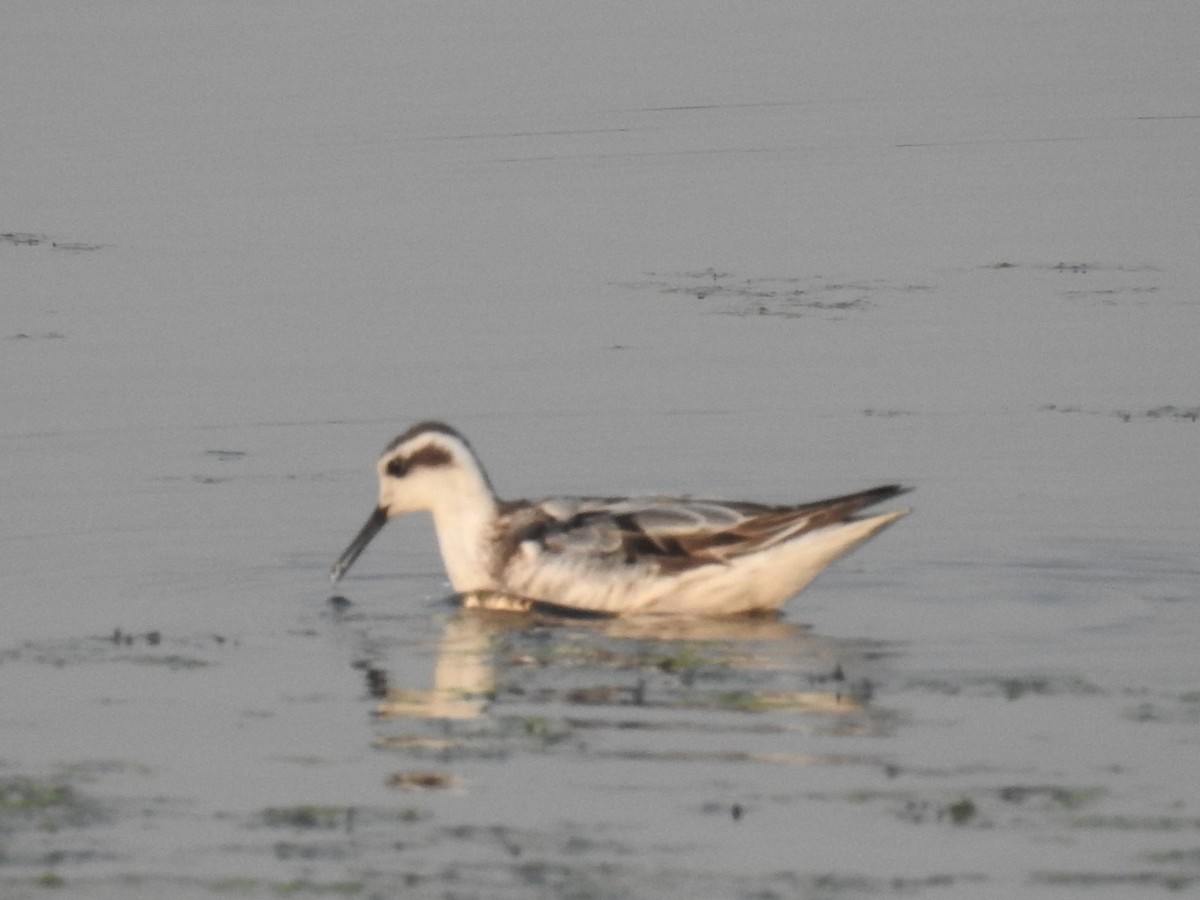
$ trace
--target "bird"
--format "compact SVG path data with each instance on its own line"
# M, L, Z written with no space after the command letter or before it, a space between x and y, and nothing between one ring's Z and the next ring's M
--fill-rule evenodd
M900 509L859 517L859 511L912 490L897 483L793 506L658 496L641 498L568 496L531 500L501 500L472 446L460 432L442 421L418 422L389 443L378 460L379 498L369 519L332 566L331 578L336 584L390 519L420 510L431 514L445 570L454 591L467 606L548 611L599 617L624 617L660 614L688 617L720 617L776 613L834 561L911 511Z

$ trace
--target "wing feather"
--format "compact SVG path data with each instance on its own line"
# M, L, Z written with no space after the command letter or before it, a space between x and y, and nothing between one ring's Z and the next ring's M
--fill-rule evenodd
M677 572L704 565L724 564L739 556L763 550L809 531L846 521L862 509L905 492L907 488L892 485L794 506L782 506L671 498L624 499L610 498L556 498L536 503L510 503L501 518L500 529L504 537L499 567L525 544L533 542L537 551L577 558L588 558L633 566L653 565L661 572Z

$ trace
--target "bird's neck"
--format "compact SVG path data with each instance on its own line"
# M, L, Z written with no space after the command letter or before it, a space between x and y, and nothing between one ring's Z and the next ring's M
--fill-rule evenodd
M499 510L499 502L482 473L463 472L455 491L442 495L431 509L439 545L445 568L455 592L464 594L475 591L497 590L491 571L493 549L491 541Z

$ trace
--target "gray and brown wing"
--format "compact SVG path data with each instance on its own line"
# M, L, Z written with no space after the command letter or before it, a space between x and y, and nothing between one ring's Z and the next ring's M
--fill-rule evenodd
M583 498L555 499L513 508L505 518L507 553L513 553L526 541L534 541L542 552L563 557L587 558L613 565L639 566L651 564L663 572L677 572L703 565L727 562L733 558L768 548L812 530L846 521L860 510L905 492L905 487L888 486L794 506L773 506L758 504L670 498L625 499Z

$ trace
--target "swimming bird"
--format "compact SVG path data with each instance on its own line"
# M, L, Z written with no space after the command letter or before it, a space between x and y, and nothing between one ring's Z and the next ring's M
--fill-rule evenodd
M536 501L499 500L479 459L464 436L443 422L426 421L409 428L386 447L377 464L381 492L375 510L332 568L332 581L340 579L390 518L416 511L431 512L444 565L453 589L470 604L526 609L540 605L576 613L615 616L658 614L721 616L776 611L832 562L906 514L907 508L858 518L857 512L910 490L895 484L794 506L679 498L553 497Z

